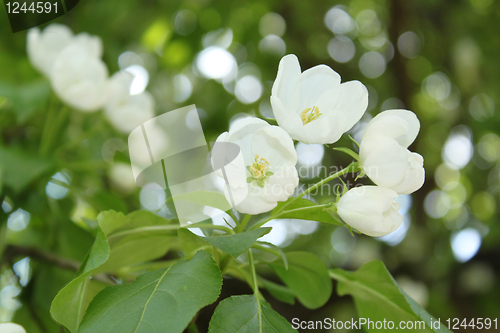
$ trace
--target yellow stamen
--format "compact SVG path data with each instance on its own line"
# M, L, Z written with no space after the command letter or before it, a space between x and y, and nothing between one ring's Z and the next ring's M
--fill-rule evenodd
M316 119L318 119L318 117L322 115L320 112L318 107L314 106L311 108L307 108L301 112L300 116L304 125L305 125Z
M251 165L250 170L254 178L258 179L265 178L269 163L266 159L262 158L261 158L257 155L255 155L254 163Z

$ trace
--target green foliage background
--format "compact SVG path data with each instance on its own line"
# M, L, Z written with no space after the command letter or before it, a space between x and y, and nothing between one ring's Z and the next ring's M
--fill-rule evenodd
M111 74L119 70L117 59L125 51L151 55L153 65L148 67L151 78L147 89L155 96L158 114L193 103L203 111L202 123L207 141L212 141L227 128L231 118L240 113L262 115L262 102L268 100L280 57L259 51L261 17L270 11L280 14L286 22L285 40L287 53L294 53L299 57L303 70L324 62L340 73L344 81L357 79L372 87L369 114L376 115L389 98L396 98L420 117L422 128L412 148L425 158L426 180L424 187L412 195L411 225L404 240L395 246L358 234L354 242L333 234L337 226L322 224L314 234L298 236L285 250L314 252L330 268L356 269L368 261L380 258L402 286L427 295L426 310L439 318L495 318L500 312L500 246L500 229L498 218L500 165L500 118L499 114L500 68L499 54L500 2L489 0L461 0L385 1L379 0L325 1L251 1L81 0L77 7L54 22L65 23L76 33L85 31L103 38L104 58ZM111 209L126 214L140 209L139 188L123 189L109 178L110 164L103 159L102 146L111 138L127 139L108 124L101 113L89 115L74 111L62 119L64 131L51 142L48 154L40 154L39 146L51 97L50 85L30 64L25 53L26 32L12 33L2 6L0 19L0 201L7 200L15 212L19 207L31 214L28 227L20 231L7 230L6 224L9 214L0 209L0 252L3 256L0 278L0 289L14 285L20 288L17 311L9 309L3 295L0 299L0 321L12 319L24 325L29 332L59 332L60 326L49 316L50 305L57 292L74 278L74 272L61 267L61 263L38 260L34 249L57 255L77 267L91 247L95 236L91 228L99 212ZM248 105L241 103L217 81L198 78L193 81L193 92L188 100L176 104L173 76L182 72L193 78L191 67L201 49L204 34L219 28L231 28L234 35L230 49L240 64L253 63L259 68L264 89L260 100ZM359 69L359 58L368 51L362 37L355 38L356 54L350 62L338 63L328 55L327 44L334 35L323 23L328 9L341 4L354 18L365 9L373 9L394 48L394 56L381 76L375 79L366 78ZM330 316L344 321L357 316L352 298L333 296L319 310L309 310L299 304L289 305L275 301L264 292L272 307L287 319L319 320ZM474 149L472 159L456 176L460 186L448 186L455 174L442 168L445 143L450 133L469 133ZM479 254L462 264L454 258L450 242L453 233L468 227L476 228L483 235ZM425 79L434 72L442 72L450 79L457 103L451 107L427 96ZM50 199L44 189L55 173L64 169L71 177L68 196L61 200ZM414 31L421 39L421 48L417 57L409 59L398 53L397 40L405 31ZM173 23L179 10L190 10L195 16L193 31L186 35L180 34ZM22 288L11 265L27 256L31 257L29 280ZM222 296L252 293L247 285L236 280L224 281ZM350 162L342 153L327 149L323 164L345 166ZM440 200L451 200L441 216L428 216L425 206L440 207ZM200 327L208 327L213 305L199 314ZM116 151L114 162L130 162L126 150ZM449 199L430 200L427 195L437 189ZM180 253L170 250L163 260L176 260ZM350 141L344 137L338 144L352 147ZM332 196L317 196L318 202L331 200ZM348 245L349 251L339 249L335 242ZM380 52L391 52L386 42ZM319 179L302 179L304 183L314 183ZM7 251L7 244L22 247L24 251L12 247ZM263 275L274 276L270 270Z

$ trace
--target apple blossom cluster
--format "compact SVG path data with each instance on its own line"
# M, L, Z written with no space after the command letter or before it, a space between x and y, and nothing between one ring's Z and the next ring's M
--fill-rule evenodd
M110 123L116 128L124 133L128 133L133 129L154 116L154 101L151 95L146 91L135 95L130 95L130 87L132 83L133 76L125 72L118 72L109 78L108 70L101 58L103 51L102 42L99 37L83 33L75 35L67 26L59 24L51 24L42 31L36 27L30 30L27 35L27 51L29 59L33 66L49 79L54 91L63 102L73 108L83 112L94 112L103 108Z
M239 184L240 187L249 186L249 195L235 207L240 213L257 214L272 211L280 201L285 201L293 194L300 181L296 170L297 154L294 148L293 139L306 144L334 144L361 119L368 105L368 91L360 81L341 82L339 74L325 64L317 66L302 72L296 55L287 55L281 59L276 79L272 88L271 105L279 126L272 126L254 116L235 122L229 131L221 134L217 141L239 144L247 168L245 177L236 174L239 170L228 172L228 179L246 179L247 184ZM335 210L346 224L360 232L376 238L393 232L402 224L403 218L399 212L399 204L395 199L401 194L409 194L417 190L423 185L425 174L422 155L408 151L408 146L415 140L421 125L413 112L404 110L389 110L381 113L372 119L365 129L360 145L358 169L374 182L375 186L360 186L350 189L339 198Z
M341 76L327 65L319 65L302 72L298 59L295 55L286 55L280 61L270 100L278 126L269 125L266 121L253 117L245 118L234 123L229 131L221 134L216 141L237 144L240 148L246 168L227 168L227 176L234 190L241 188L248 189L248 195L234 207L240 212L253 215L271 211L281 202L286 201L295 191L300 181L296 169L297 155L293 140L308 144L334 144L361 119L368 106L368 90L360 81L341 82ZM27 50L30 63L49 79L55 93L64 103L82 112L94 112L102 108L111 125L128 134L135 128L154 117L154 100L148 92L131 95L132 75L125 72L118 72L109 77L108 70L101 58L103 50L101 38L86 33L74 34L67 26L54 23L41 31L37 28L30 29L27 36ZM334 210L346 224L360 232L376 238L395 231L403 221L396 198L401 194L411 194L423 185L425 176L422 156L408 150L418 134L420 127L419 120L413 112L405 110L389 110L381 113L372 119L366 127L359 145L359 155L352 153L356 158L356 171L368 176L375 185L371 186L358 186L347 191L337 198ZM224 193L229 196L227 184Z

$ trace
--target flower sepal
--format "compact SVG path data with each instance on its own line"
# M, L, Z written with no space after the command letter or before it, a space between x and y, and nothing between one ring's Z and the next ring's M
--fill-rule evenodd
M344 147L334 147L331 149L336 150L342 152L346 154L347 154L352 157L357 161L359 162L360 160L359 154L358 154L352 150L348 148Z

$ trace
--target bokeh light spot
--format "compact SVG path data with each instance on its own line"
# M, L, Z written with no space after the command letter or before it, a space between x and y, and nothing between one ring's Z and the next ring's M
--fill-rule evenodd
M234 76L237 70L237 66L236 61L233 55L223 48L214 46L207 48L200 52L197 58L196 63L197 67L203 76L213 79L227 79Z
M385 71L386 67L386 63L384 58L379 52L371 51L364 54L360 59L359 63L359 67L363 75L367 76L366 77L374 79L382 75Z
M482 242L481 237L479 231L473 228L467 228L451 235L451 244L453 253L456 260L460 262L466 262L476 255L480 248Z
M336 61L340 63L345 63L349 61L354 57L356 50L355 46L351 39L345 36L340 35L331 39L328 45L328 52L332 58Z

